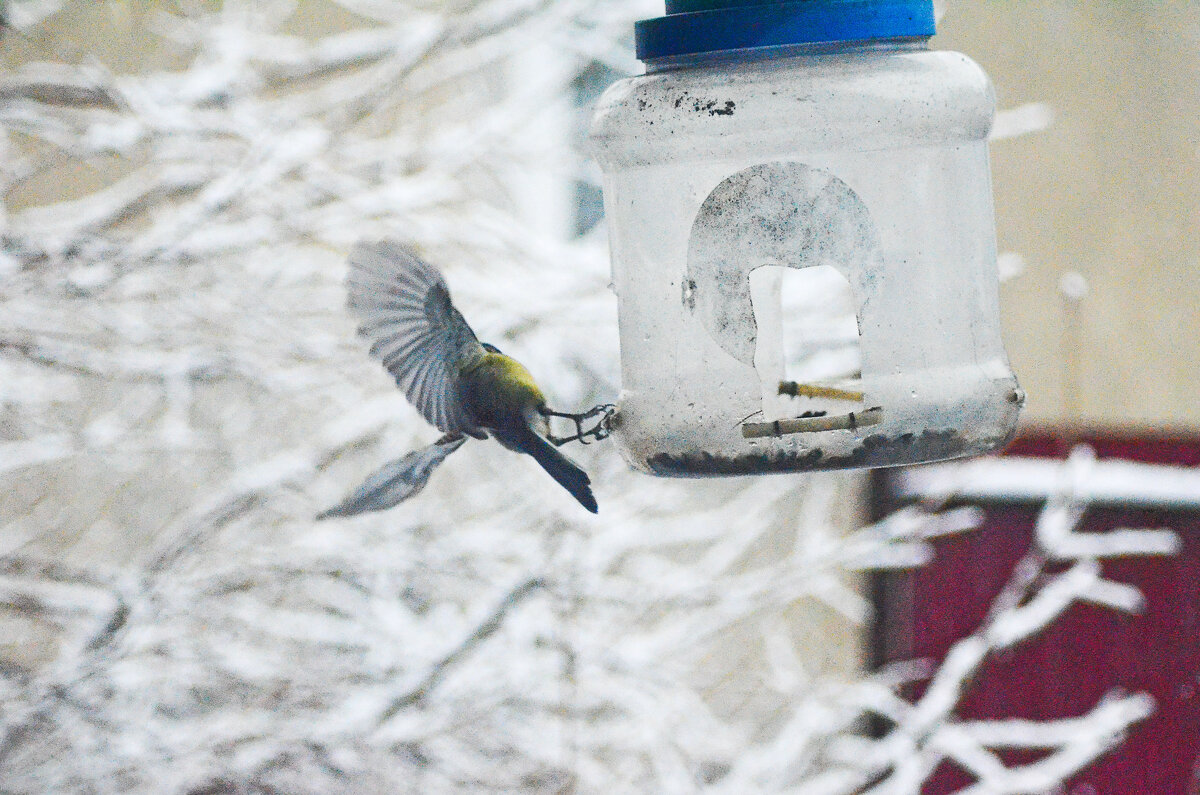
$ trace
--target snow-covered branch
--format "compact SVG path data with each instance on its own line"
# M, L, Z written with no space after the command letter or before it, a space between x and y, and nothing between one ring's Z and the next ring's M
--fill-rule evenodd
M1166 531L1076 532L1088 491L1077 484L1046 508L1033 549L987 619L936 671L913 664L863 676L860 632L873 615L862 573L927 564L940 537L977 528L981 511L905 509L867 526L857 511L864 483L853 475L727 479L698 485L635 476L605 448L572 451L592 475L602 512L595 520L504 449L468 440L416 499L392 511L317 524L313 516L382 463L437 439L359 346L344 307L342 251L363 237L403 237L444 268L456 301L480 334L521 358L562 408L609 401L617 390L615 312L602 236L547 232L561 198L540 196L541 186L588 178L569 134L573 83L588 66L631 70L630 22L662 11L656 0L472 0L454 4L381 0L228 0L155 10L147 35L178 64L173 70L110 71L97 59L15 65L0 80L0 623L15 639L0 645L0 765L5 791L278 792L519 791L912 792L940 759L952 758L1004 793L1058 779L1100 753L1153 707L1141 695L1113 696L1088 714L1030 725L959 720L961 691L990 654L1037 634L1077 601L1132 611L1142 598L1132 586L1106 579L1101 564L1115 556L1171 554L1177 541ZM88 3L24 0L8 4L11 23L25 34ZM1046 759L1012 770L995 761L1025 727ZM297 19L322 3L347 29L300 35ZM1049 121L1045 106L1028 106L1005 122L1015 134ZM933 680L916 704L900 697L902 685ZM881 739L861 732L871 716L893 728Z
M956 717L956 708L966 688L993 654L1040 634L1077 602L1087 602L1118 611L1137 612L1145 599L1136 586L1105 579L1099 561L1105 558L1176 554L1180 543L1175 533L1165 530L1118 530L1101 533L1083 533L1078 530L1088 505L1080 499L1095 460L1089 448L1079 447L1059 472L1059 490L1044 506L1037 521L1033 546L1015 568L981 626L972 634L954 643L918 701L897 708L895 702L878 712L896 725L870 757L873 774L890 771L883 781L869 790L874 794L915 792L943 759L952 759L978 779L970 793L1034 793L1047 791L1111 748L1133 725L1153 712L1153 700L1146 694L1110 695L1088 716L1043 724L1024 722L965 722ZM1034 747L1052 752L1036 763L1006 767L994 751L1007 747ZM1072 563L1066 571L1048 575L1046 566L1052 561ZM1030 745L1014 745L1014 728L1024 728Z

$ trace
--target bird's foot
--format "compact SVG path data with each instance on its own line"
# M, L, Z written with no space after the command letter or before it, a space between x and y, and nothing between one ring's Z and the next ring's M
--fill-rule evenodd
M575 425L575 434L567 436L557 436L552 433L547 435L547 439L556 446L561 446L569 442L576 441L586 445L594 441L600 441L607 438L611 433L611 427L610 422L616 411L616 406L612 404L602 404L582 413L577 414L557 412L547 408L540 410L545 417L557 417L570 420ZM595 418L599 418L595 425L585 429L584 424Z

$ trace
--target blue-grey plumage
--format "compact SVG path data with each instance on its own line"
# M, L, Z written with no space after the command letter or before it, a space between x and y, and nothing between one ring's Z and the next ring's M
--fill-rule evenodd
M334 517L354 516L361 513L388 509L413 496L423 489L433 471L448 456L466 441L466 437L461 435L446 435L426 447L408 453L402 457L386 464L369 477L358 489L336 506L316 515L318 520Z
M589 511L598 512L588 475L545 439L548 429L545 397L525 367L493 346L480 343L460 312L453 306L447 285L439 271L393 240L358 244L349 255L348 306L362 321L358 332L371 341L371 353L379 359L423 417L448 435L492 436L508 449L529 454ZM381 481L376 487L388 493L387 484ZM423 472L422 487L432 467Z

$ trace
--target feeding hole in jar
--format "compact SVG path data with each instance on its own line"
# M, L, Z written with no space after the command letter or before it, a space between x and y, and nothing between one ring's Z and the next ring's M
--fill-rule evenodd
M762 414L753 418L756 423L805 417L834 419L841 417L856 423L853 413L864 411L861 377L862 359L856 305L850 284L840 271L826 264L797 268L766 264L749 272L751 302L756 330L754 365L759 377L762 396ZM812 430L831 430L828 422L814 424ZM834 427L853 427L836 422Z

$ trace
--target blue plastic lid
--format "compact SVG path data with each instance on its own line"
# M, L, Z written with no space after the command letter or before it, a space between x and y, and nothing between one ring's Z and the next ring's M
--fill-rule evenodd
M666 0L666 16L640 21L635 24L637 57L642 60L751 48L812 43L858 41L882 39L928 37L935 33L935 20L932 0L795 0L776 2L764 0Z

